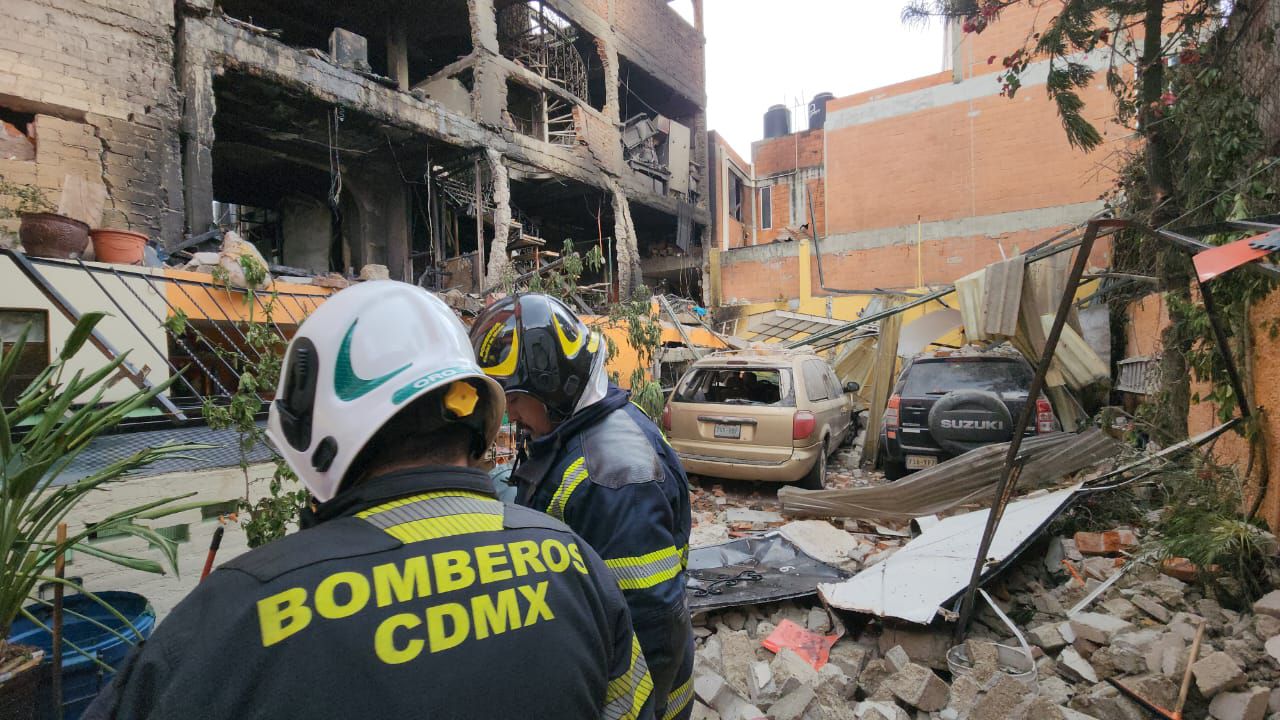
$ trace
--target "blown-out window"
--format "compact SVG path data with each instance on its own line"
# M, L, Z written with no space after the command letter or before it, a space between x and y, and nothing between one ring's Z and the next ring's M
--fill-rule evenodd
M48 337L48 313L43 310L6 309L0 309L0 350L5 358L15 350L17 342L26 329L26 341L21 351L14 374L0 390L0 402L7 406L13 405L18 395L50 364Z

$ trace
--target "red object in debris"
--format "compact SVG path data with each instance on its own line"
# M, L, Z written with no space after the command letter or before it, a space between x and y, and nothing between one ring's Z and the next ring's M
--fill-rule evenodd
M1110 555L1137 546L1138 539L1131 529L1119 529L1100 533L1092 532L1077 532L1074 537L1077 549L1084 555Z
M1163 560L1161 564L1161 573L1188 583L1197 581L1202 570L1186 558L1174 557ZM1214 574L1221 572L1221 567L1217 565L1212 565L1207 568L1207 572Z
M1222 274L1238 267L1267 256L1270 251L1253 248L1250 243L1271 235L1276 235L1276 230L1201 251L1194 256L1193 260L1200 282L1206 282Z
M790 649L816 669L820 670L828 661L830 649L838 639L838 635L824 635L810 631L789 620L783 620L771 634L761 642L764 647L775 653L780 652L782 648Z

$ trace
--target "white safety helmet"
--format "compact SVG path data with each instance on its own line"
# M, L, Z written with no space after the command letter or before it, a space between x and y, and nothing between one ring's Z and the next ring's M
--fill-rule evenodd
M362 283L336 293L307 318L287 347L276 398L270 405L267 435L318 502L333 499L354 459L379 429L414 400L434 390L452 385L442 403L449 420L461 422L482 432L485 448L496 438L506 405L500 385L485 375L476 362L466 330L447 304L427 291L411 284L387 280ZM482 399L473 386L484 387Z

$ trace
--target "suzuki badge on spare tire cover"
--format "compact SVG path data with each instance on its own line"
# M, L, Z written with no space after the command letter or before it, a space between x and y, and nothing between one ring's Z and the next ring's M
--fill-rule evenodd
M949 452L958 455L984 445L1009 441L1012 436L1012 417L1002 398L992 391L962 390L949 393L938 400L929 412L928 425L932 437L940 447Z

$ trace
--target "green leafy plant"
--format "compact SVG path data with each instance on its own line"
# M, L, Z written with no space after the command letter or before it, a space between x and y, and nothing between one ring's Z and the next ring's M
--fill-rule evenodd
M35 185L11 182L0 174L0 197L14 198L13 208L0 204L0 219L12 218L24 213L55 212L56 208L47 198L42 190Z
M90 372L76 370L69 379L64 377L70 362L91 335L105 313L87 313L78 321L56 359L20 392L12 407L0 408L0 642L0 665L13 653L6 640L14 619L20 614L40 626L41 622L24 608L38 583L57 583L97 601L127 625L129 621L77 582L55 577L50 571L59 556L72 550L139 571L163 574L164 566L153 559L122 554L87 543L95 532L139 536L161 550L168 567L177 572L177 543L136 520L152 519L189 509L191 504L175 504L189 495L169 497L112 513L90 527L72 528L63 542L56 541L58 525L93 491L108 489L129 473L161 459L204 445L165 445L149 448L100 467L83 478L62 482L64 473L95 438L119 424L130 413L143 407L168 388L174 378L116 401L103 401L110 379L126 360L123 355ZM13 380L28 336L29 325L0 357L0 387ZM25 434L14 431L27 425ZM91 653L84 654L95 662L99 662Z
M1252 602L1270 590L1270 570L1274 569L1275 538L1261 523L1244 519L1241 513L1243 482L1233 468L1219 465L1205 457L1191 467L1172 471L1161 478L1161 485L1167 494L1165 507L1157 524L1153 549L1158 558L1186 558L1199 569L1199 583L1225 606L1239 610L1247 608Z
M261 320L256 319L257 294L252 291L235 289L225 271L219 275L216 268L215 277L227 293L244 293L249 310L247 319L238 323L240 333L244 338L243 353L221 349L217 350L228 363L238 364L240 372L236 389L224 405L210 397L205 400L203 412L206 421L213 429L228 429L236 431L240 466L244 478L245 492L238 509L246 515L241 523L250 547L257 547L284 536L299 514L307 499L306 491L298 484L296 476L281 457L273 452L274 472L268 483L268 493L256 500L252 499L251 455L258 446L270 447L258 419L265 408L261 393L270 393L278 384L286 341L275 329L273 314L278 295L274 293L262 304L264 315ZM239 263L249 287L256 287L266 280L268 270L254 258L246 254L240 256Z

